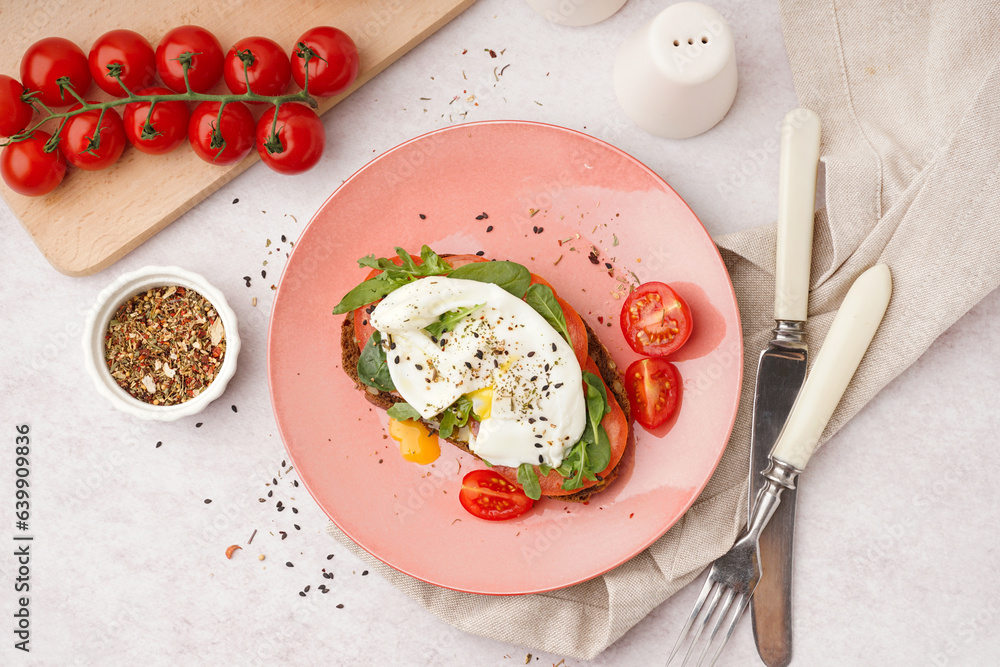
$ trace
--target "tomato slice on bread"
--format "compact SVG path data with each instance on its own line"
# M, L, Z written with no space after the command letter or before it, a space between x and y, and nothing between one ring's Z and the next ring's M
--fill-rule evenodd
M511 519L521 515L533 506L534 501L524 494L520 487L510 482L492 470L476 470L467 474L463 479L459 498L463 508L471 514L479 518L492 521L499 521Z
M692 319L690 309L686 303L669 285L659 282L649 282L641 285L628 295L623 305L620 315L620 325L624 336L630 347L637 353L649 356L665 356L677 351L688 339L692 330Z

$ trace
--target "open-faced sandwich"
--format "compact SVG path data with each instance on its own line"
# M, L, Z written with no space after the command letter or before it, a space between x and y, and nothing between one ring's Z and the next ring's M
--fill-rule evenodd
M612 483L629 441L629 402L618 371L606 348L573 308L559 297L547 282L520 264L472 255L439 255L425 245L416 257L399 248L395 258L363 257L358 264L372 269L366 279L344 296L333 312L346 315L341 332L343 367L372 404L388 411L391 432L419 425L418 441L435 433L482 460L492 470L532 499L553 495L568 501L584 501Z

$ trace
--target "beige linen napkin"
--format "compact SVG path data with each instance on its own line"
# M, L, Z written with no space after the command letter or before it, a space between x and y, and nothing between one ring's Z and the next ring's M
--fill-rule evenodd
M818 350L836 310L854 279L873 264L884 261L893 272L894 292L885 320L823 437L828 439L887 383L909 366L939 335L1000 283L1000 30L997 13L979 0L939 2L912 1L867 3L830 0L782 0L782 25L800 104L817 112L823 122L822 153L826 169L826 210L817 214L808 330L810 349ZM774 225L717 239L736 289L744 330L746 363L739 415L725 455L703 494L680 522L642 554L601 577L567 589L537 595L492 597L455 593L414 580L371 558L331 525L328 531L372 564L373 568L439 617L468 632L558 654L586 659L598 654L730 547L745 520L751 406L757 356L769 338L773 320Z

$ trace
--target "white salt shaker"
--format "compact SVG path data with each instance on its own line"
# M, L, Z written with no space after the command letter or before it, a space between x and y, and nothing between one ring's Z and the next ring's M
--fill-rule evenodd
M526 0L528 5L538 13L554 23L570 26L583 26L597 23L611 16L625 4L626 0Z
M637 30L626 40L617 57L614 74L615 92L624 111L637 125L658 136L674 139L687 138L703 133L721 121L731 106L737 90L737 72L732 32L722 15L713 8L697 2L681 2L668 7Z

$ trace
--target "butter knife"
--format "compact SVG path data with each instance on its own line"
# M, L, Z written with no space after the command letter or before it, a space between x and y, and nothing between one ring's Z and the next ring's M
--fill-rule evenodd
M752 422L750 480L751 517L754 501L766 480L760 473L769 466L769 456L805 380L808 359L804 326L807 314L816 184L820 138L820 124L815 112L797 108L786 115L782 124L777 229L775 320L774 338L759 357ZM795 508L795 490L789 488L758 541L761 577L751 602L753 632L760 657L768 667L783 667L791 661L792 648L791 625L791 578L792 548Z

